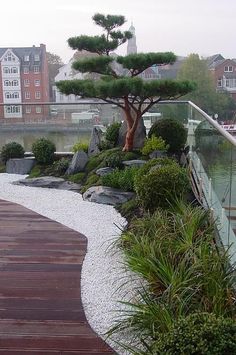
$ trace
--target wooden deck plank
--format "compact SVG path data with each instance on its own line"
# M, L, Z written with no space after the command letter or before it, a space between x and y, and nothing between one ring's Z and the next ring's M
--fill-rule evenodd
M81 267L87 248L87 240L84 236L58 223L11 202L0 200L0 355L57 355L61 354L68 355L102 355L115 353L88 325L83 309L80 292Z

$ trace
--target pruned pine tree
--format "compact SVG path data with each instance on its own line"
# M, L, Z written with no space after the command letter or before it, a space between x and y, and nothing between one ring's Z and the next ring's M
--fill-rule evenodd
M73 37L68 40L70 47L77 50L86 50L93 53L97 53L97 57L88 58L74 62L73 68L83 73L95 73L100 74L100 80L81 80L61 81L57 83L58 90L67 95L72 94L79 95L86 98L94 98L101 99L108 103L116 105L124 111L127 124L127 131L125 144L122 150L127 151L132 150L133 146L135 132L142 115L150 109L155 104L161 100L168 99L176 99L190 92L194 87L193 83L188 81L166 80L159 80L145 81L139 76L143 71L151 66L158 65L171 64L175 62L176 57L172 52L160 53L133 54L115 57L110 53L131 38L132 34L128 31L123 32L117 29L125 23L125 16L94 14L93 21L103 29L104 33L98 36L90 36L82 35L77 37Z

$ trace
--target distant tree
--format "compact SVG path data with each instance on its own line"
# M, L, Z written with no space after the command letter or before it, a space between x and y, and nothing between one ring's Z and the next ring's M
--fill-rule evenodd
M50 95L51 99L52 97L52 86L53 86L55 82L55 78L59 71L59 68L63 66L64 64L60 56L56 54L49 52L46 53L47 57L48 67L49 77Z
M123 150L128 151L133 150L134 135L139 122L143 114L159 101L165 99L176 99L192 90L194 85L188 81L161 80L143 81L139 76L143 71L153 65L171 64L176 60L176 56L172 52L160 53L132 54L125 56L112 57L110 53L131 38L132 34L128 31L123 32L117 29L124 24L125 20L124 16L96 14L93 17L93 21L104 30L104 34L95 36L88 36L84 35L70 38L68 42L71 48L79 50L86 50L93 53L97 53L98 57L88 58L74 62L73 67L83 73L96 73L100 75L99 80L79 80L63 81L55 83L61 92L67 95L72 94L79 95L83 97L101 99L108 103L114 104L121 108L124 112L127 125L126 141Z
M225 119L230 117L235 109L235 105L234 101L229 94L225 92L221 93L216 92L216 90L213 77L208 68L207 61L200 58L198 54L190 54L179 70L178 77L179 80L193 80L197 84L196 88L192 92L187 94L184 98L192 101L200 107L209 114L212 115L218 113L219 117L225 118Z

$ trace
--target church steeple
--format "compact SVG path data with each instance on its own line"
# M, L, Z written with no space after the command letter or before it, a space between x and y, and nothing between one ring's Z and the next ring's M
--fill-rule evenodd
M127 50L127 54L137 53L136 37L135 32L135 26L134 28L133 23L131 23L131 25L129 29L129 30L132 34L133 35L131 39L128 40Z

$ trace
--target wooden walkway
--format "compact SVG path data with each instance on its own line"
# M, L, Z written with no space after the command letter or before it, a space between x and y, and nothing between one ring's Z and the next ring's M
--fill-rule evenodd
M56 355L60 354L69 355L75 354L82 355L90 355L115 354L91 329L86 320L81 301L80 288L81 267L86 250L87 244L86 237L60 224L31 211L19 205L0 200L0 354L9 355Z

